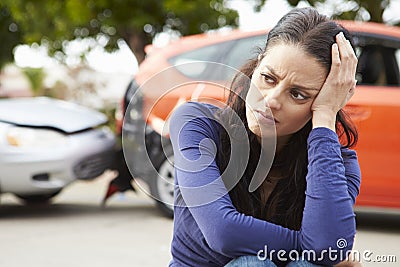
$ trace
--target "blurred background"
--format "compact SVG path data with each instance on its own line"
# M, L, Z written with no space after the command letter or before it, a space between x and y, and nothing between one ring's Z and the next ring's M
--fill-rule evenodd
M372 1L338 1L328 0L316 1L266 0L242 1L238 0L218 1L131 1L63 1L12 1L2 0L0 17L1 23L1 56L0 60L1 78L0 96L45 95L70 100L97 108L112 108L121 98L128 82L138 69L138 65L145 57L145 46L151 44L161 47L181 36L210 31L228 31L235 28L246 30L264 29L273 26L281 16L295 6L313 5L321 12L329 16L351 20L372 21L395 25L400 23L400 0Z
M228 33L238 28L244 31L266 29L272 26L293 7L314 6L323 14L342 20L369 21L389 25L400 26L400 0L306 0L199 0L195 1L175 0L122 0L68 0L64 1L50 0L29 1L25 0L0 0L0 100L36 98L43 96L75 105L67 108L67 114L83 107L88 109L76 116L90 118L86 112L99 112L91 115L98 118L98 122L70 130L56 122L35 117L33 122L24 119L35 113L29 103L18 118L13 117L18 105L13 103L5 105L0 101L0 130L2 134L12 127L55 129L64 135L73 136L90 128L101 131L102 136L108 136L107 142L95 143L88 150L93 152L78 160L70 156L79 154L78 149L62 158L52 144L60 144L60 139L46 133L45 137L28 137L51 141L53 152L44 156L30 150L26 157L35 158L35 164L42 164L59 160L63 162L73 162L73 171L76 175L76 163L83 169L90 165L111 161L116 157L109 149L114 143L117 148L122 134L118 132L118 112L128 87L138 71L140 65L152 51L162 48L184 36L200 33ZM13 161L18 152L13 148L8 150L6 142L0 141L0 182L1 201L0 206L1 266L166 266L170 258L169 247L171 241L173 222L158 211L152 199L143 190L110 192L111 181L118 176L118 167L106 165L98 166L90 175L73 178L66 178L50 191L50 185L43 191L28 190L23 183L18 184L19 172L10 167L21 166ZM400 210L395 208L372 208L358 207L357 212L358 234L356 240L356 249L373 251L375 255L394 255L395 262L368 262L364 266L400 266ZM26 151L32 148L19 139L22 134L20 130L7 133L7 143ZM42 184L51 180L47 174L36 174L35 181ZM106 206L101 204L106 193L110 193L110 198ZM66 124L69 117L57 117ZM78 148L79 142L88 143L87 139L76 140ZM36 105L43 107L49 103L40 102ZM104 150L91 150L102 145ZM5 190L7 184L11 189Z

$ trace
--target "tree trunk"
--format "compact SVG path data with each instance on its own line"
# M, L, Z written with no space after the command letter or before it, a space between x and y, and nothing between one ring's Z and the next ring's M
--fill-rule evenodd
M149 39L144 32L132 32L126 36L126 41L134 54L139 64L145 59L145 51L144 49L146 45L150 44L150 40Z
M383 23L383 12L387 5L385 6L383 6L383 2L385 1L369 0L363 0L365 1L361 1L361 6L363 7L369 12L370 16L370 21L374 22ZM391 1L386 1L386 5L387 4Z

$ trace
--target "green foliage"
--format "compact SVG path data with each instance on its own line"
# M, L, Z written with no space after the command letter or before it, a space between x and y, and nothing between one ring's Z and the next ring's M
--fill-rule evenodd
M107 126L109 126L112 132L115 133L116 133L117 129L115 116L116 108L115 106L111 105L106 105L105 107L99 110L101 112L107 116L108 120Z
M24 74L25 74L29 81L31 85L31 88L34 94L34 95L39 96L37 95L42 95L44 89L43 87L43 83L45 76L45 72L40 68L26 68L22 69L22 70Z
M0 62L0 70L7 62L12 62L13 58L12 52L15 46L22 42L21 36L17 25L14 21L8 9L0 4Z
M183 35L194 34L226 26L236 27L238 23L238 13L226 7L226 0L91 0L2 0L0 4L0 50L0 66L12 57L11 51L14 46L22 41L29 44L35 43L47 45L51 55L62 61L66 42L67 41L89 37L99 41L109 51L117 50L119 40L124 39L136 56L139 62L144 59L144 47L151 42L157 33L168 31L176 31ZM386 7L390 4L390 0L348 0L355 4L352 9L334 15L334 17L342 19L359 19L362 11L368 11L372 21L382 22L382 14ZM268 0L253 0L252 2L255 11L259 11ZM326 0L303 0L314 6L323 5ZM301 0L286 0L290 5L297 6ZM93 45L89 45L88 50L92 49Z
M144 54L144 46L150 43L156 34L168 30L178 31L183 35L193 34L203 32L209 29L214 29L228 25L236 27L238 15L236 11L226 8L224 0L162 0L66 0L62 1L54 0L2 0L4 6L10 10L13 19L17 22L19 30L25 42L30 43L46 44L51 54L63 52L65 41L89 37L98 38L102 35L107 42L103 44L108 51L117 49L119 40L124 39L131 48L137 57L142 58Z
M384 11L390 4L391 0L353 0L347 2L352 2L356 4L354 8L349 10L343 11L339 13L334 14L333 17L337 19L352 20L361 19L360 13L363 11L367 11L369 13L370 17L369 21L377 22L379 23L383 23L383 18L382 16ZM327 0L304 0L312 6L317 6L325 3ZM292 6L296 6L299 4L300 0L286 0Z

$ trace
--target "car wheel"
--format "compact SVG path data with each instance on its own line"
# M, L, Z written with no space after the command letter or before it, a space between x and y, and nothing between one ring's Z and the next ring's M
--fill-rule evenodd
M153 162L158 174L153 176L149 184L151 194L155 198L157 206L164 215L171 218L173 217L174 188L174 177L173 154L172 145L168 144L164 149L164 152L160 152L161 156L157 161Z
M25 204L29 205L46 204L50 202L50 200L61 192L61 190L58 191L53 193L46 194L30 195L15 195L19 198L24 201Z

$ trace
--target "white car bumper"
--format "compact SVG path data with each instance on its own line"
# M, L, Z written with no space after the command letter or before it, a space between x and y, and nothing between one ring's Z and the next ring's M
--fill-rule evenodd
M114 155L115 138L112 132L107 128L94 129L73 134L67 136L66 144L61 146L40 148L41 147L29 148L15 147L8 145L1 144L0 149L0 191L3 193L8 192L23 195L45 194L57 192L76 179L93 179L105 171L112 163Z

